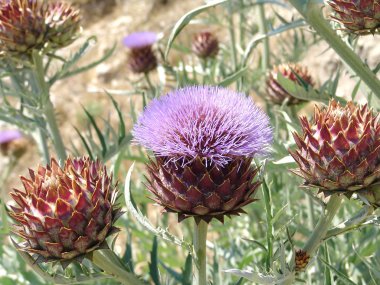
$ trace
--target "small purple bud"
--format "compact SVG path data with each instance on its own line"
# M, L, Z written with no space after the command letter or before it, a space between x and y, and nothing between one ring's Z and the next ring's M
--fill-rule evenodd
M128 60L128 66L131 71L135 73L147 73L151 71L157 67L157 59L152 49L152 45L157 41L157 34L153 32L136 32L129 35L123 39L123 43L126 47L130 49Z

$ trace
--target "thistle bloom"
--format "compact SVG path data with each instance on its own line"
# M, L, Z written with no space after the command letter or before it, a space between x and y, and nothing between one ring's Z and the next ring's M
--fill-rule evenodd
M108 175L106 168L98 161L94 162L87 158L80 158L76 159L68 158L65 163L64 167L60 168L57 162L53 158L47 168L39 166L37 170L29 170L30 178L20 177L26 191L15 190L11 195L17 206L12 208L10 215L15 220L14 233L27 241L18 248L32 254L37 254L37 261L54 260L67 261L90 252L100 247L104 242L106 237L118 230L113 226L121 211L114 205L117 197L117 185L112 183L112 175Z
M299 76L302 80L302 81L310 86L314 86L314 82L308 71L307 67L296 64L282 64L274 67L270 72L266 84L267 94L269 100L276 104L281 105L286 101L288 105L293 105L298 104L302 102L302 100L296 98L287 92L280 84L277 80L278 74L279 73L284 77L298 84L300 84Z
M157 59L152 49L153 44L157 42L157 34L152 32L137 32L129 35L123 39L123 43L126 47L130 49L128 60L128 65L132 72L137 73L146 73L156 68L157 66Z
M357 0L353 1L341 0L330 0L326 2L335 10L336 15L332 17L337 22L342 24L349 32L361 35L372 34L379 32L380 26L380 2L377 0Z
M66 46L74 40L79 28L79 11L74 9L68 4L38 0L10 0L0 6L0 46L1 52L10 55L28 54L31 50L35 49L39 50L51 48L60 48Z
M193 51L198 57L203 58L215 57L217 54L219 50L219 42L215 35L210 32L206 31L198 33L194 36L192 44L192 49Z
M0 145L4 145L14 140L18 139L22 137L22 133L20 131L16 130L2 130L4 131L0 131Z
M348 196L355 192L369 187L380 180L380 132L379 115L366 106L358 106L351 102L344 106L337 102L332 100L327 108L320 109L315 106L314 120L309 122L306 117L301 117L302 134L293 133L298 149L290 152L299 167L294 173L305 179L305 185L315 187L326 193L344 193Z
M148 188L154 196L154 200L163 206L165 210L178 213L179 221L193 215L198 223L201 219L208 222L213 218L223 221L225 215L236 215L243 212L242 207L254 201L252 197L259 183L251 183L257 172L251 165L253 156L257 154L266 154L272 139L272 130L269 124L269 119L264 112L255 105L252 100L243 94L219 87L195 86L173 91L158 99L153 100L141 116L133 131L135 140L148 149L152 151L156 159L148 165L149 175Z

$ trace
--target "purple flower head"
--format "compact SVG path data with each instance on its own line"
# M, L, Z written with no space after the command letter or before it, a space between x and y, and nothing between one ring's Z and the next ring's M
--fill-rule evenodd
M234 158L252 157L256 154L266 154L273 136L268 117L260 108L255 105L252 99L247 97L242 93L238 93L225 88L206 86L193 86L175 90L160 98L153 100L147 107L135 126L133 132L136 141L153 152L157 157L165 157L172 161L181 161L188 163L198 157L210 163L214 163L218 166L223 166Z
M153 32L136 32L129 35L123 39L123 44L127 47L131 49L137 49L149 46L152 46L157 40L157 34Z
M0 131L0 145L8 143L14 140L18 139L22 137L22 133L20 131L16 130L2 130L4 131Z

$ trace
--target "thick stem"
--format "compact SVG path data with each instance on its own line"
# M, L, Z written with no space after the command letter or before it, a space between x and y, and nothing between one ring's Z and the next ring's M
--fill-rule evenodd
M272 269L273 257L273 244L274 240L273 231L273 215L272 202L271 193L267 186L266 182L264 181L262 189L265 205L267 225L267 234L266 232L267 240L267 252L266 265L266 269L268 272Z
M119 282L124 285L143 285L144 283L138 279L135 275L129 272L124 268L122 267L121 263L116 255L109 249L103 250L96 250L92 253L91 260L94 264L100 268L106 273L111 275Z
M54 109L52 102L49 99L46 103L44 110L44 113L49 130L52 137L53 142L56 152L57 155L61 164L63 164L67 157L67 156L64 144L61 136L59 130L56 120Z
M49 129L50 134L53 140L53 144L55 148L56 152L61 165L67 157L66 152L59 129L57 124L55 115L54 111L54 107L50 99L50 88L49 84L45 81L45 69L43 63L43 57L39 52L35 51L32 56L34 65L32 71L34 79L35 89L34 91L36 96L38 96L41 106L44 115Z
M336 51L343 61L345 61L350 67L367 85L376 96L380 99L380 81L370 69L344 42L330 26L321 13L320 0L311 0L307 1L301 0L290 0L289 2L303 15L305 19L332 48Z
M198 224L195 221L194 237L193 244L196 257L196 275L197 285L207 285L207 270L206 251L207 231L208 225L205 221L201 220Z
M325 211L320 218L314 230L305 245L303 249L311 257L317 249L324 240L333 219L337 213L340 207L341 203L343 199L343 195L332 195L326 206ZM279 283L282 285L289 285L294 284L296 276L293 273L293 277L288 278L283 282ZM294 256L291 264L291 268L294 267Z
M265 37L263 40L263 52L261 64L262 68L262 71L265 72L269 68L270 62L270 52L269 41L269 37ZM259 30L261 34L265 35L269 32L267 27L265 11L264 4L258 4L258 8L259 24Z
M37 131L38 133L38 137L37 139L38 143L38 147L44 159L44 163L47 164L50 162L50 157L49 150L47 142L47 137L45 132L39 127Z
M315 216L314 202L313 198L308 195L308 209L309 215L310 229L313 229L316 221Z
M311 236L310 236L303 249L311 256L312 256L314 252L319 246L322 242L325 237L328 230L340 206L343 199L343 195L332 195L329 201L326 206L325 212L320 218Z

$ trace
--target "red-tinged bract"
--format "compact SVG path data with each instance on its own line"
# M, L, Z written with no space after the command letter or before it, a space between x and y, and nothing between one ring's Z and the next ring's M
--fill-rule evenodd
M279 73L284 77L297 83L301 85L300 78L302 79L302 83L312 87L314 86L314 82L308 71L307 67L296 64L280 64L282 65L275 66L269 74L266 84L266 91L268 99L277 105L281 105L286 102L287 105L295 105L304 102L303 101L293 96L286 91L279 83L277 78Z
M330 0L326 2L332 7L335 12L335 15L331 17L336 21L342 24L346 29L348 31L352 33L362 35L378 33L380 29L380 0L350 0L352 1L344 0Z
M298 149L290 152L300 168L293 172L305 179L305 185L316 187L328 194L342 192L349 196L356 191L364 189L378 182L380 177L380 132L379 115L366 106L357 106L353 102L349 102L344 106L337 102L332 100L327 108L320 109L316 106L313 121L309 122L306 117L301 117L302 134L293 133Z
M10 215L16 223L13 232L25 240L25 243L18 245L19 249L36 255L38 261L60 260L67 261L84 255L104 245L106 237L117 231L113 224L120 214L120 209L114 206L117 195L117 185L112 184L112 175L108 175L105 167L98 161L94 162L87 158L68 158L65 163L64 167L60 168L57 162L53 158L47 168L39 166L36 171L29 170L30 178L21 177L25 191L15 190L10 194L17 205L11 207Z
M201 219L209 223L213 217L224 223L224 216L238 215L245 212L242 207L255 201L254 196L254 192L260 184L259 182L252 182L256 175L258 169L251 166L252 158L245 158L237 159L223 167L219 167L214 164L208 164L202 159L198 157L193 161L185 166L178 162L169 162L164 158L157 157L155 162L151 162L148 166L150 178L147 186L150 192L154 194L153 200L165 207L165 211L178 213L179 221L189 217L194 217L198 223Z

